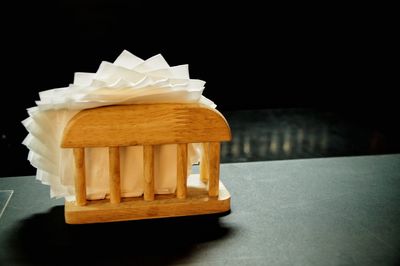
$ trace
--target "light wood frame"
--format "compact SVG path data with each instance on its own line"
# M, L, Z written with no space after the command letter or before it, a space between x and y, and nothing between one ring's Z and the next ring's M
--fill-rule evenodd
M229 126L222 114L216 110L201 104L141 104L139 105L116 105L83 110L73 117L65 127L61 147L73 149L75 168L75 184L76 202L65 202L65 218L67 223L73 224L107 222L194 215L225 212L230 210L230 194L219 179L220 153L220 142L232 140ZM98 200L86 200L85 163L85 151L86 147L109 147L109 161L110 199ZM142 197L120 198L120 162L119 147L139 145L143 145L144 193ZM154 191L154 145L178 144L177 155L177 186L175 194L163 195L157 195ZM203 151L200 164L200 174L187 177L188 143L202 143Z

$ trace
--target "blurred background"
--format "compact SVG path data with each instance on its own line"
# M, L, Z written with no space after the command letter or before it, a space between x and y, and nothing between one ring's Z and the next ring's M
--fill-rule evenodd
M204 94L218 105L218 109L225 115L232 128L233 141L222 146L222 162L235 162L390 153L400 152L399 131L397 127L399 110L394 90L399 88L394 69L397 62L394 57L395 35L393 30L394 18L378 7L365 4L357 6L340 5L322 6L284 3L280 5L256 4L249 1L219 5L196 1L177 2L165 1L158 3L142 1L62 1L17 3L2 7L9 16L2 16L2 94L0 134L1 165L0 176L32 175L36 172L26 159L28 151L21 143L27 133L20 122L27 117L26 108L33 106L39 91L66 86L72 82L74 72L94 72L102 61L112 61L125 49L144 59L161 52L170 65L189 64L191 77L207 81Z

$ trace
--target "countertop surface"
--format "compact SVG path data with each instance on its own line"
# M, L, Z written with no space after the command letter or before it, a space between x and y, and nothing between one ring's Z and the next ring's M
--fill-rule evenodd
M224 216L204 216L85 225L65 225L63 214L63 199L49 199L49 186L43 185L32 176L0 178L0 190L2 194L2 203L12 193L0 219L0 265L66 264L123 265L395 265L400 263L400 154L387 155L293 160L221 164L221 179L232 195L232 212Z

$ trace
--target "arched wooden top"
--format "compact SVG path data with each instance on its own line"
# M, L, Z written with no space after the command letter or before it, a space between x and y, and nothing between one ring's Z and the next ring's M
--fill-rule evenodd
M181 143L214 142L228 141L232 138L229 126L224 117L217 110L210 108L205 105L194 103L196 104L151 104L129 105L116 105L83 110L74 116L65 127L61 147L66 148L89 147L105 147L166 144Z

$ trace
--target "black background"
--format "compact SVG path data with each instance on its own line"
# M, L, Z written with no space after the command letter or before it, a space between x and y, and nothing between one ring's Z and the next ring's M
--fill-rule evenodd
M94 72L102 61L112 61L125 49L144 59L160 53L164 56L170 65L189 64L191 77L205 80L207 84L204 94L215 102L221 111L243 109L309 107L337 110L386 127L395 127L392 121L396 119L397 101L393 91L398 88L394 65L398 64L394 56L396 33L394 19L390 14L391 7L337 5L293 4L285 3L280 5L256 4L248 1L235 3L210 3L194 1L175 2L165 1L158 3L150 1L68 1L64 0L46 3L33 1L28 3L18 2L2 6L2 14L2 101L1 108L2 122L0 128L2 163L1 176L32 174L34 170L26 161L27 149L20 144L26 133L20 122L27 116L25 109L34 105L39 91L66 86L72 81L74 72Z

